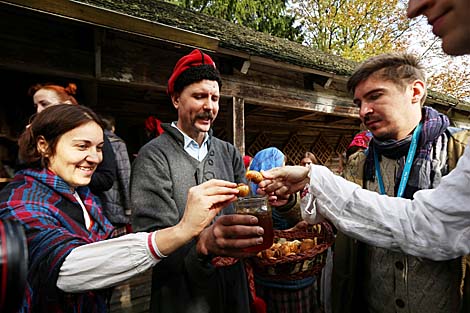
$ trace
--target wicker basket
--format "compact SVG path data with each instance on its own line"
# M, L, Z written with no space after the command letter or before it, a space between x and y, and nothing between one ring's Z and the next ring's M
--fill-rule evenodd
M254 257L249 260L256 274L272 280L297 280L313 276L319 274L326 262L327 252L328 248L334 243L334 235L332 227L329 223L324 222L315 225L311 225L304 231L284 231L274 230L274 243L281 238L286 238L287 241L306 239L316 239L316 245L311 249L292 255L286 256L282 256L276 259L268 259L260 257Z

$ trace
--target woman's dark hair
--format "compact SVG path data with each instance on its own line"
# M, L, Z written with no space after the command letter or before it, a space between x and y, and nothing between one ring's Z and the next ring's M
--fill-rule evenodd
M35 116L31 123L19 138L19 152L21 160L30 166L42 168L47 167L48 157L54 155L57 144L61 136L69 131L74 129L91 121L95 122L102 127L101 119L90 109L84 106L69 104L62 104L54 106L48 107L44 110ZM42 137L48 144L48 151L41 153L37 147L37 142Z

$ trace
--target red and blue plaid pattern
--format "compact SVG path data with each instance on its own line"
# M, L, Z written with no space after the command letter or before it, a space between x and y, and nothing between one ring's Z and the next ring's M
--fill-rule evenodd
M59 270L65 258L75 247L109 238L113 230L113 226L103 215L96 198L90 191L88 187L80 187L76 189L94 223L88 231L85 226L65 212L77 212L77 216L82 215L82 209L73 195L73 189L59 177L47 170L35 170L29 169L20 172L16 175L13 181L0 192L0 218L18 221L24 228L27 236L29 257L29 265L28 282L21 312L102 312L106 311L104 292L93 292L73 294L66 294L56 287Z

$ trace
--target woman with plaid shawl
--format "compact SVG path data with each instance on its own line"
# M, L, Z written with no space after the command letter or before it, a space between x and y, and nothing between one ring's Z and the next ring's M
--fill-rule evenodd
M98 200L87 187L92 175L102 158L103 132L100 121L94 112L83 106L65 104L50 107L39 113L21 136L19 142L21 156L31 167L17 173L13 181L0 191L0 218L17 221L23 226L27 237L29 260L27 284L20 312L106 312L107 289L155 265L163 258L198 235L222 208L236 199L236 184L219 180L212 180L190 189L184 214L179 224L156 232L129 234L112 240L113 227L102 213Z

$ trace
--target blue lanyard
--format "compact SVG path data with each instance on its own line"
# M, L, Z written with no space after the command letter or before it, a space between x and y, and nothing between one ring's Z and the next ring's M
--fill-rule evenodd
M412 136L412 140L409 149L405 162L405 166L402 175L397 195L397 197L402 197L406 187L409 176L416 151L419 137L423 123L419 123L415 129ZM375 150L374 153L375 171L379 187L380 194L386 194L380 169L380 165L378 159L377 153Z

